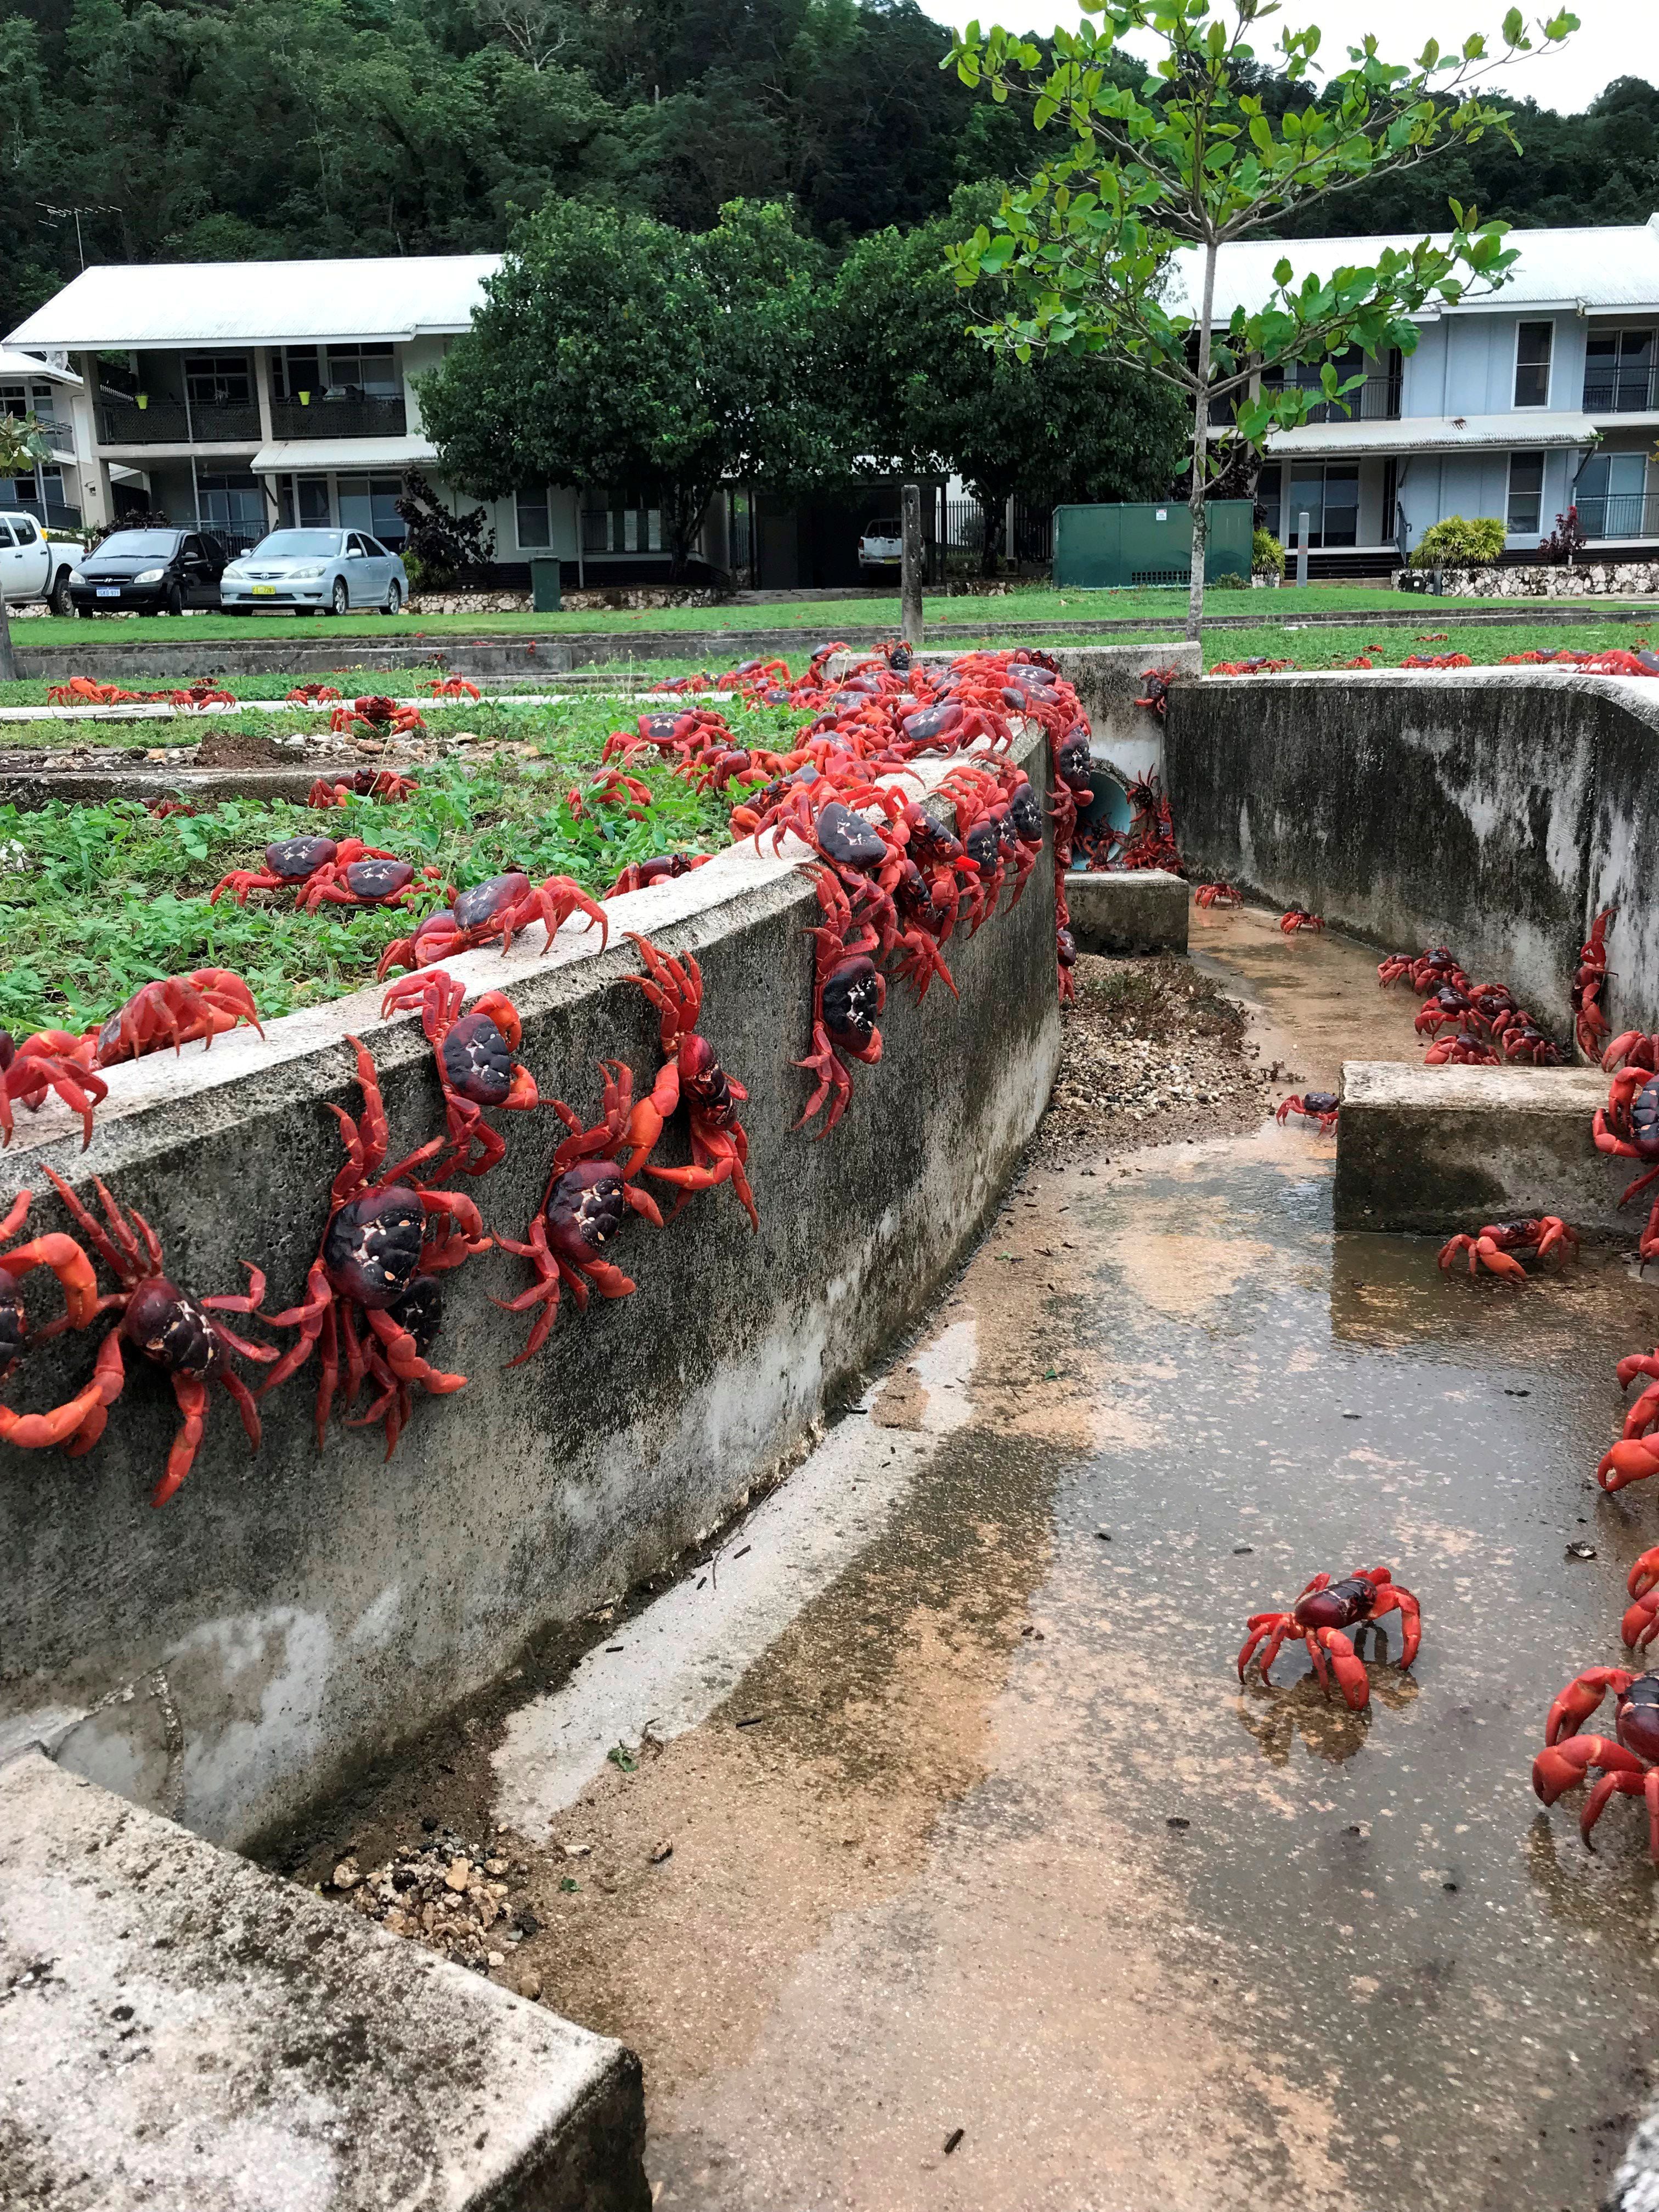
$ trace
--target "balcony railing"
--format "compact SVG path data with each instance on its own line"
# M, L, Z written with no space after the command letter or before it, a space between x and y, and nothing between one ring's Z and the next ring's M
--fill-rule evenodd
M41 434L55 451L74 452L73 426L70 419L38 413L33 417ZM21 421L28 418L14 406L4 410L10 418Z
M331 398L314 394L307 404L295 398L273 398L271 410L273 434L283 440L402 436L407 434L407 419L404 395L368 396L354 398Z
M1310 405L1305 420L1309 426L1361 420L1378 421L1400 419L1401 398L1401 379L1396 375L1368 375L1339 402L1319 400ZM1266 383L1263 392L1270 394L1275 387Z
M1656 364L1629 364L1586 368L1583 395L1583 411L1592 416L1656 411Z
M19 511L30 514L46 529L79 532L82 526L82 513L80 508L60 502L28 498L17 500L15 509L0 509L0 513Z
M187 404L179 401L151 399L146 404L104 403L97 410L99 439L104 446L236 444L256 446L260 442L260 417L257 404Z
M1576 503L1580 521L1589 539L1659 541L1659 494L1627 493L1577 499Z

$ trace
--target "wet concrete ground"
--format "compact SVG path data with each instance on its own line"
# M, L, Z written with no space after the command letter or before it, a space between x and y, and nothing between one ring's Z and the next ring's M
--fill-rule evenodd
M1616 1801L1586 1854L1571 1801L1546 1815L1528 1782L1550 1698L1582 1666L1616 1662L1627 1563L1659 1534L1659 1495L1602 1498L1590 1477L1619 1415L1613 1362L1659 1338L1659 1292L1611 1254L1515 1289L1438 1273L1431 1243L1332 1235L1329 1142L1273 1127L1032 1174L916 1346L799 1474L725 1545L716 1572L654 1601L558 1692L523 1709L495 1752L499 1814L527 1840L540 1932L520 1950L561 2011L628 2039L643 2057L659 2203L723 2211L1186 2212L1186 2207L1589 2208L1650 2089L1657 1936L1640 1806ZM1414 1057L1409 995L1376 993L1372 954L1336 940L1287 942L1251 913L1194 919L1194 955L1258 1006L1263 1051L1328 1088L1343 1056ZM1406 1678L1391 1625L1365 1717L1324 1703L1293 1646L1269 1690L1233 1671L1247 1614L1291 1601L1310 1574L1387 1564L1423 1601L1424 1649Z

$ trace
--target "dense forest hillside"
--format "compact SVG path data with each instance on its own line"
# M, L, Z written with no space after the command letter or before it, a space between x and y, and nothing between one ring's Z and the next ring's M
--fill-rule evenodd
M88 262L489 251L503 244L516 216L555 195L583 197L702 230L732 197L790 199L805 228L835 247L890 224L906 228L941 213L958 184L1023 173L1042 144L1013 106L998 109L939 68L949 34L908 0L9 0L0 21L0 329L9 326ZM1659 89L1626 79L1582 117L1517 109L1524 158L1492 140L1381 187L1333 197L1307 228L1419 228L1441 222L1449 191L1520 224L1639 222L1659 207Z

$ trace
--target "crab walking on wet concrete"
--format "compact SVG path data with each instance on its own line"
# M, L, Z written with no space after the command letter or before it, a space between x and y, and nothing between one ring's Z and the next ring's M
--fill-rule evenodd
M657 1594L607 1608L568 1679L503 1705L468 1757L399 1781L385 1815L390 1856L408 1805L471 1835L482 1806L523 1877L532 1930L495 1972L640 2051L650 2113L647 2166L663 2212L919 2212L941 2203L999 2211L1407 2203L1436 2212L1593 2203L1625 2130L1583 2125L1581 2084L1611 2081L1658 2027L1639 1839L1613 1832L1596 1860L1528 1802L1529 1722L1560 1690L1564 1652L1595 1654L1626 1603L1621 1508L1583 1490L1615 1358L1659 1337L1658 1295L1595 1249L1518 1296L1448 1284L1435 1240L1332 1233L1332 1135L1163 1087L1147 1120L1119 1115L1108 1145L1076 1122L1006 1195L976 1256L884 1374L854 1393L814 1453ZM1336 1091L1345 1058L1419 1060L1414 999L1376 990L1373 956L1331 932L1285 938L1261 910L1212 905L1194 916L1194 963L1251 1007L1251 1042L1310 1092ZM1301 1670L1236 1686L1239 1621L1300 1589L1366 1686L1362 1711ZM1169 1053L1194 1066L1200 1015L1176 1012ZM1109 969L1079 961L1079 1039ZM1407 1591L1421 1598L1431 1632L1408 1655L1406 1640ZM1320 1560L1375 1567L1304 1590ZM1601 1538L1563 1573L1561 1534Z

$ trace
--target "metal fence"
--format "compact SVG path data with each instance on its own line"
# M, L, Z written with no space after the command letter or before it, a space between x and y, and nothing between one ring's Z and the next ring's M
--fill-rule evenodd
M1629 493L1577 499L1578 517L1587 537L1593 540L1659 540L1659 497L1651 494Z
M1030 502L1017 494L1012 502L1012 534L1006 503L999 502L991 518L1000 562L1044 565L1053 558L1053 508L1048 502ZM943 499L938 526L938 541L946 565L963 566L982 562L988 528L987 511L979 501L968 499Z

